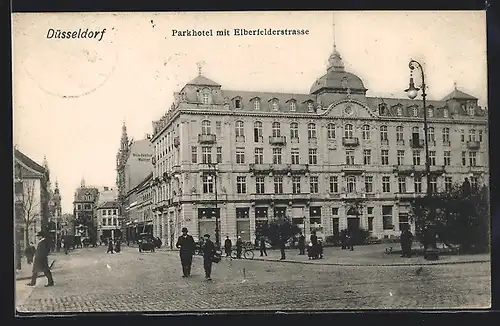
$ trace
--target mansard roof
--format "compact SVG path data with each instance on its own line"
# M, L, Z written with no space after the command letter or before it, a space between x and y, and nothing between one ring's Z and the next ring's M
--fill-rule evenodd
M277 99L279 103L280 107L279 111L284 112L290 111L289 105L284 105L291 100L295 100L297 104L295 112L307 112L307 105L301 105L309 101L315 101L315 96L309 94L287 93L268 92L250 91L228 90L222 90L222 94L225 98L232 99L239 96L241 100L242 110L250 110L254 111L253 101L258 100L261 102L260 111L273 111L271 107L265 104L274 99Z
M477 98L471 95L461 91L455 88L452 92L443 98L443 101L447 101L452 99L463 100L477 100Z
M203 86L207 86L220 87L221 85L201 75L198 76L186 84L187 85Z

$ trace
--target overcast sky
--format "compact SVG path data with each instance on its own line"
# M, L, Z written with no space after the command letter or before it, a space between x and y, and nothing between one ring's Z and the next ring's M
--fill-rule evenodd
M22 152L41 163L47 155L53 181L59 180L64 212L71 212L74 191L84 176L86 183L101 186L115 186L116 172L116 155L119 145L122 122L126 120L129 136L139 140L152 131L151 123L169 108L173 100L173 93L198 74L196 63L204 60L203 74L228 89L307 93L315 80L325 73L327 60L333 48L332 12L256 13L243 12L237 13L73 13L13 14L14 116L14 141ZM420 61L425 67L429 99L440 99L453 90L454 81L458 88L479 98L481 105L487 106L486 28L484 12L335 12L336 49L342 54L347 71L357 74L364 82L370 96L406 97L403 90L408 86L410 57ZM264 28L282 28L309 29L308 36L274 36L172 37L172 29L193 29L203 29ZM94 39L46 39L49 28L65 30L88 29L94 31L106 30L101 41Z

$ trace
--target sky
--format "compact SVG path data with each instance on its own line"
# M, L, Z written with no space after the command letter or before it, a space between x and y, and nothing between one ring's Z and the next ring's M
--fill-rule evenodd
M327 60L332 51L334 38L347 70L359 76L364 82L368 96L405 97L404 90L408 86L409 74L408 62L412 58L423 64L427 85L428 99L439 100L452 91L455 83L459 89L479 98L480 105L487 106L486 26L485 11L454 12L330 12L145 13L13 13L13 64L14 144L24 153L40 163L47 157L53 184L57 179L62 196L63 212L71 212L74 193L83 177L88 185L115 187L116 176L116 155L120 144L121 128L125 120L129 137L140 140L152 131L152 121L160 118L173 103L173 94L198 74L197 62L203 62L202 74L221 84L223 89L307 93L315 80L326 72ZM301 36L248 36L172 37L172 29L222 30L235 28L308 29L310 34ZM105 30L102 39L63 39L49 38L49 29L75 31L88 29L93 32Z

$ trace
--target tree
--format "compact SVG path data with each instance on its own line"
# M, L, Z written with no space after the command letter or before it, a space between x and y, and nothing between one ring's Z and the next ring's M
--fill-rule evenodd
M25 249L29 243L29 230L30 228L40 215L41 207L41 201L40 193L37 194L37 187L36 187L38 179L22 179L16 182L16 187L15 191L16 195L16 219L21 220L24 230L23 234Z
M286 242L300 233L301 231L299 227L291 222L287 217L277 220L273 221L267 224L264 224L262 228L262 233L268 240L271 244L273 246L277 245L282 237Z
M433 212L436 233L439 240L448 245L455 244L460 246L461 252L482 251L487 251L489 246L489 192L487 186L477 187L470 187L466 181L461 185L454 185L450 191L435 194L415 199L411 204L410 208L410 220L415 222L417 240L423 242L423 233L432 221L430 219Z

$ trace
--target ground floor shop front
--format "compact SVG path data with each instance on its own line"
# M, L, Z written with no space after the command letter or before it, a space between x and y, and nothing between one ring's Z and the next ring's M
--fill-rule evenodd
M381 238L390 238L399 236L402 229L409 227L413 230L409 221L409 205L403 202L391 201L367 201L360 205L355 205L347 201L320 201L301 205L283 205L221 202L216 207L213 203L196 204L184 204L164 209L162 212L155 212L153 223L153 235L161 239L165 245L174 247L177 238L180 234L182 227L187 227L191 235L197 240L205 234L209 234L212 239L216 239L217 222L221 243L228 237L234 242L238 236L244 241L254 242L260 235L266 224L285 218L297 225L307 238L313 230L321 238L337 235L343 230L360 228L369 231L372 237Z

